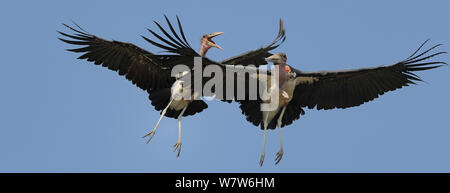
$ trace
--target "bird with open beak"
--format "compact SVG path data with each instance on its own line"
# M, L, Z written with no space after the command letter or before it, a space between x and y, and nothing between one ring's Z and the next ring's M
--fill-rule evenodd
M181 147L181 119L201 112L208 107L204 100L195 100L202 98L204 93L200 93L194 89L192 82L182 78L188 76L195 77L193 71L196 63L194 58L202 55L202 69L212 65L226 69L222 64L239 65L245 66L250 65L260 66L268 63L263 58L272 54L268 53L282 44L286 38L284 26L281 20L278 34L272 42L264 47L249 51L242 54L231 57L220 62L213 61L205 57L209 49L213 47L223 49L212 40L216 36L223 34L223 32L219 32L203 35L201 41L200 53L192 49L185 37L181 23L178 17L176 19L178 26L178 33L174 27L166 16L164 16L167 23L168 29L164 29L158 22L154 22L162 34L162 36L150 29L146 29L155 37L150 39L144 36L141 37L152 45L161 49L164 54L156 54L145 50L131 43L103 39L89 33L74 23L74 27L64 24L73 34L64 33L57 31L64 37L57 37L62 41L71 45L79 46L76 48L68 49L68 51L82 54L78 59L85 59L96 64L117 72L141 89L148 92L151 103L157 111L161 111L160 117L152 131L142 137L144 138L148 137L147 143L152 139L163 117L178 119L178 139L174 147L177 157L180 155ZM203 87L213 77L201 77ZM180 72L174 67L178 67L181 63L189 68L183 68L184 71ZM191 91L191 97L184 97L185 91Z
M178 139L174 147L174 151L177 151L177 158L180 154L181 148L181 120L186 110L190 103L200 95L200 93L193 93L191 99L186 100L181 97L173 97L176 96L183 96L183 89L190 89L190 85L186 86L183 86L183 81L179 79L188 74L188 72L185 72L177 76L177 81L172 85L171 90L170 102L168 104L163 110L159 119L156 125L152 131L147 134L143 136L143 138L148 137L147 143L149 143L156 131L158 127L160 122L166 113L168 109L177 111L181 111L178 116L178 121L179 125L178 132ZM203 35L201 39L200 56L204 57L208 51L211 47L215 47L219 49L223 49L213 41L212 42L212 38L217 36L223 34L223 32L217 32L206 35Z
M211 39L219 35L221 35L225 32L216 32L214 33L213 33L205 35L202 36L201 41L200 55L203 56L205 55L208 50L212 47L215 47L219 49L223 49L222 48Z

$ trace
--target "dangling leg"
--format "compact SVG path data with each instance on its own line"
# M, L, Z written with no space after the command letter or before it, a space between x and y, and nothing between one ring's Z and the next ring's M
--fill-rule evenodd
M281 130L282 120L284 113L286 109L286 105L282 110L278 119L277 123L279 132L280 140L280 149L278 153L276 154L275 165L279 163L280 162L282 158L284 153L282 143L282 134Z
M157 123L153 130L147 134L142 137L143 138L147 137L148 135L149 137L149 138L146 143L147 144L149 143L155 133L156 130L159 125L160 122L164 116L166 114L167 110L171 104L173 100L173 98L172 98L168 105L166 107L162 112L160 118Z
M179 127L178 130L178 140L176 144L174 146L174 152L178 150L177 157L179 157L181 148L181 120L183 115L189 104L187 104L183 109L179 115L178 118Z
M263 148L262 153L260 159L260 166L262 166L264 161L265 155L266 138L267 129L268 123L267 121L270 111L263 111L264 120L263 121L264 133L264 137Z

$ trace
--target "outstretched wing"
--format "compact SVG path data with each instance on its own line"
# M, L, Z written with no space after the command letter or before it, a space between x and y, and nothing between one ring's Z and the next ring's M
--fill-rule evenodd
M287 106L282 121L282 127L291 124L305 113L303 107L322 109L345 108L357 106L374 99L386 92L395 90L421 80L414 72L436 68L447 63L443 62L426 62L424 61L447 52L439 52L425 55L441 45L439 44L419 54L417 54L423 46L428 40L427 40L408 58L393 65L373 68L362 69L343 71L327 71L308 73L291 68L297 74L295 91L290 102ZM247 120L257 126L261 124L262 120L262 114L260 110L261 100L240 101L240 107ZM278 113L268 125L268 129L274 129L280 113Z
M150 33L161 41L164 42L165 45L156 42L144 36L142 36L145 40L153 45L158 47L162 49L166 52L173 53L182 56L190 57L195 56L200 56L199 54L194 51L186 40L182 26L178 16L177 15L177 20L179 31L181 35L182 39L180 37L176 32L173 26L165 14L164 16L166 21L169 27L172 34L171 36L158 22L154 21L154 22L158 27L162 33L169 39L166 39L159 35L152 30L151 29L147 29Z
M178 42L171 36L157 23L156 24L169 39L165 39L150 30L153 35L165 44L161 44L144 37L144 39L156 46L172 54L156 55L134 45L129 43L114 41L108 41L90 34L75 24L80 29L76 29L65 24L62 24L71 30L76 34L71 35L63 32L58 32L67 39L59 38L62 41L70 44L82 46L81 48L67 49L70 51L83 54L78 59L86 59L98 65L101 65L115 71L124 76L133 83L150 94L149 98L156 110L162 110L169 102L171 94L170 89L175 80L171 75L172 68L179 64L184 64L193 69L193 56L199 56L196 52L192 50L186 40L180 23L177 17L182 40L174 31L172 26L166 17L170 28ZM202 111L207 107L206 103L201 100L196 100L187 108L183 116L188 116ZM174 110L170 110L165 116L177 118L180 112ZM204 64L213 63L204 58Z
M74 32L73 36L59 31L57 32L69 39L57 38L64 42L75 45L82 46L82 48L68 49L68 51L84 54L77 58L80 59L86 59L97 65L101 65L111 70L117 71L119 75L123 75L134 84L143 90L150 91L154 89L158 89L170 87L175 80L170 75L170 67L164 66L159 57L139 47L129 43L114 41L108 41L90 34L77 25L78 29L76 29L65 24L62 24Z
M438 44L419 54L418 53L428 40L427 40L410 56L404 60L392 65L373 68L362 69L343 71L328 71L308 73L299 71L294 69L297 74L297 84L291 104L299 108L304 107L322 109L345 108L357 106L372 100L385 93L391 91L407 86L421 80L414 72L427 70L439 67L447 63L434 61L427 62L424 61L447 52L438 52L433 54L425 55L442 44Z
M271 56L272 54L268 52L272 50L279 46L284 42L286 38L284 26L282 21L280 18L280 23L279 30L278 34L274 41L272 42L268 45L262 48L255 50L249 51L239 55L230 58L220 62L220 63L224 64L235 65L245 65L243 66L251 65L258 66L267 64L267 61L265 61L265 58Z

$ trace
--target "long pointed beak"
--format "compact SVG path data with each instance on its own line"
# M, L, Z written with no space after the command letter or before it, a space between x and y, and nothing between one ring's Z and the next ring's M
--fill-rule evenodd
M211 46L214 47L215 47L222 50L223 48L219 46L219 45L215 43L211 43Z
M273 55L264 59L269 62L274 62L280 59L278 55L275 54Z
M208 35L208 38L212 38L217 36L220 35L224 34L224 32L214 32L216 33L212 33Z
M212 33L208 35L208 39L210 40L215 37L219 35L221 35L225 33L223 32L214 32L216 33ZM223 48L219 46L219 45L212 41L209 41L209 44L213 47L215 47L222 50Z

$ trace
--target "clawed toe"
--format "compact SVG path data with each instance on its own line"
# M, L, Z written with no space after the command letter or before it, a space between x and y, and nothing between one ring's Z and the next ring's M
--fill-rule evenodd
M180 155L181 147L181 142L177 142L173 147L174 147L174 152L177 151L177 157L181 156Z
M281 150L276 154L275 165L276 165L280 162L284 154L283 150Z
M152 131L142 137L143 138L147 138L145 137L149 136L149 138L146 143L147 144L148 144L154 135L155 133L155 131Z
M262 166L264 161L265 155L264 153L263 153L260 158L260 163L259 161L260 166Z

